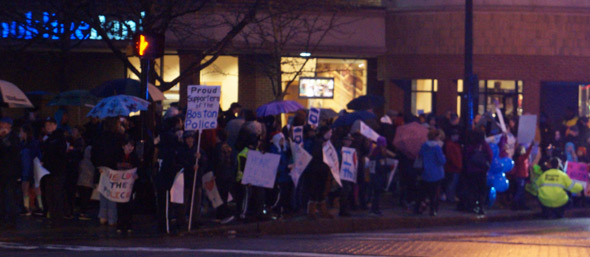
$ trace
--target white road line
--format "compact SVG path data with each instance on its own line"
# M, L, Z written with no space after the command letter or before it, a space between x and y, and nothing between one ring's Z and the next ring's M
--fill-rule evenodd
M145 247L113 247L91 246L59 245L45 245L33 246L24 244L0 242L0 249L21 250L57 250L79 252L86 252L90 251L97 252L178 252L213 253L224 254L257 255L278 256L320 257L385 257L380 255L365 255L343 254L318 253L304 252L269 251L259 250L224 249L203 249L181 248L167 248Z

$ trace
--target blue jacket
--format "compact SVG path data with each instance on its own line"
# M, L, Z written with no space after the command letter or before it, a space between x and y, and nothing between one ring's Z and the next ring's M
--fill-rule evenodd
M289 175L289 168L288 170L289 159L286 151L279 150L275 145L271 145L270 148L270 153L277 154L281 155L280 156L280 162L278 168L277 175L276 179L277 183L286 183L290 181L291 179Z
M422 157L424 170L422 174L422 180L429 182L435 182L440 180L444 178L444 164L446 163L446 159L443 153L441 146L437 142L433 141L428 141L423 144L420 150L419 155Z

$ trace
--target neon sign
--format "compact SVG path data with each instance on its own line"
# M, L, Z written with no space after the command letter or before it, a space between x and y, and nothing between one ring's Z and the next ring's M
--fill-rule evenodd
M56 14L51 14L47 12L43 12L40 19L34 19L32 11L25 13L25 22L21 23L16 21L8 22L0 22L0 38L24 39L27 40L39 36L46 39L56 40L59 39L59 35L64 33L66 28L71 32L70 39L75 40L82 40L86 39L93 40L102 40L102 38L95 29L90 27L90 25L84 22L71 22L69 25L58 22L55 18ZM137 30L137 24L134 20L118 21L115 20L107 22L105 15L99 15L99 22L103 28L109 28L107 31L108 38L112 40L127 40L132 39L133 35ZM142 12L140 17L144 18L144 12Z

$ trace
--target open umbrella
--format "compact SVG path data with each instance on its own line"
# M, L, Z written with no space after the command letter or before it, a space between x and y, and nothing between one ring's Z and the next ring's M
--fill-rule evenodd
M23 91L22 91L15 85L7 81L0 80L0 93L2 96L2 102L6 104L11 108L32 108L34 107Z
M291 113L304 108L303 106L295 101L289 100L284 100L282 101L273 101L263 105L257 108L256 112L258 117L272 116L284 113Z
M117 95L102 99L88 114L87 117L93 117L104 118L108 117L129 116L131 113L143 110L148 110L149 102L134 96L124 95Z
M395 147L410 158L413 159L417 158L421 147L427 140L428 129L416 122L414 122L397 127L395 137L393 142Z
M356 111L351 113L347 113L342 116L338 117L331 127L335 128L338 127L349 126L353 124L356 120L363 120L375 119L376 115L370 112L366 111Z
M127 78L128 79L118 79L107 81L95 88L90 91L93 95L100 97L107 97L117 95L129 95L139 97L143 99L145 98L145 92L142 92L141 85L140 81L135 80ZM160 90L150 83L148 86L148 90L149 96L152 101L161 101L166 99L164 95Z
M385 101L383 97L382 96L370 95L366 95L358 97L352 100L347 104L347 108L353 110L366 110L380 107L384 105Z
M50 101L47 105L52 106L82 106L89 105L93 106L97 104L100 99L93 95L87 90L72 90L70 91L66 91L61 93L57 95L52 99Z

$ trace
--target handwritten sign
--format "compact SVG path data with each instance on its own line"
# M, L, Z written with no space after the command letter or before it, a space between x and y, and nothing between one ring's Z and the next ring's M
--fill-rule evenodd
M535 115L522 115L519 119L517 139L517 142L521 144L526 145L530 144L534 139L536 132L537 116Z
M189 131L198 130L213 129L217 128L217 118L219 114L219 102L221 94L221 90L220 86L210 86L190 85L187 90L188 94L187 99L187 110L185 122L185 130Z
M274 185L280 160L280 155L268 153L264 154L258 151L252 151L252 150L248 152L244 173L242 180L242 184L246 185L249 184L256 186L268 188L272 189Z
M205 190L205 192L213 207L213 208L217 208L223 204L223 200L222 200L215 182L215 178L212 171L205 173L202 178L202 183Z
M313 127L317 127L319 125L320 109L311 107L313 108L311 108L309 109L308 122L309 125Z
M363 122L361 120L358 120L352 125L351 129L351 133L355 133L358 132L365 137L377 143L377 139L381 136L380 135L367 125Z
M332 174L336 182L341 186L342 186L341 179L340 181L340 176L339 159L336 150L330 141L328 141L323 147L323 162L327 164L330 168Z
M342 147L342 159L340 173L340 179L343 180L355 183L357 182L358 160L355 148Z
M105 167L98 167L102 171L100 178L98 188L99 193L111 201L119 203L126 203L130 200L134 182L135 180L136 168L127 170L113 170L109 168Z
M50 174L50 172L42 166L40 161L39 158L35 157L33 161L34 169L34 174L35 188L39 188L41 179L46 175Z
M293 134L292 138L294 143L298 144L302 144L303 140L303 126L295 126L293 129Z
M290 175L294 183L295 187L297 186L299 178L300 178L303 172L306 168L312 159L312 156L300 145L290 141L291 150L293 154L294 161L292 170L290 171Z
M170 200L172 203L183 204L184 202L184 168L177 173L172 186L170 190Z
M565 171L571 179L580 184L583 185L585 191L586 190L588 182L589 177L588 173L589 169L588 168L588 164L584 163L574 162L566 162L566 167Z

